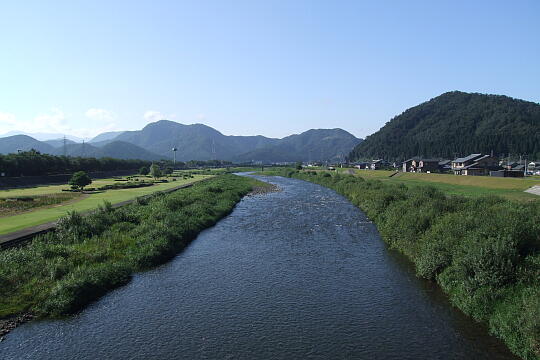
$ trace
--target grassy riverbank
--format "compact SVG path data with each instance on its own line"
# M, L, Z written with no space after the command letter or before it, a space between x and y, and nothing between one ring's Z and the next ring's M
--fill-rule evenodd
M491 332L502 339L513 352L525 359L540 359L540 202L515 202L496 197L465 197L446 194L437 188L428 186L410 186L346 175L288 170L272 174L292 177L313 182L333 189L346 197L365 212L376 223L383 238L389 245L403 253L414 262L418 275L424 278L437 281L450 298L453 304L478 321L487 323Z
M157 183L152 186L135 188L100 191L86 194L77 198L76 201L65 202L57 205L34 209L30 211L11 216L7 216L0 218L0 234L8 234L22 229L56 220L64 216L71 211L77 211L82 212L94 209L105 201L109 202L113 204L132 199L157 192L162 191L208 178L214 175L193 175L193 177L187 178L178 177L175 181L171 181L163 183ZM6 197L23 196L38 196L63 194L62 190L69 187L65 185L50 185L48 186L29 188L5 190L0 191L0 198ZM118 184L114 179L101 179L93 182L92 186L102 186Z
M90 215L83 217L74 212L61 219L55 231L39 237L25 247L0 251L0 318L29 311L42 316L56 316L75 312L112 289L128 282L132 273L153 267L170 259L189 243L200 231L213 225L232 210L236 203L256 185L261 184L253 179L231 175L221 175L188 188L167 194L156 194L151 197L117 209L104 205Z

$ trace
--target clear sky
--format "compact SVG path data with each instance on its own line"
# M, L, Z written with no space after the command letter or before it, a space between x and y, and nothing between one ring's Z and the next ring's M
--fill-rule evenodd
M204 123L230 135L262 135L280 137L312 128L344 128L360 138L373 133L392 117L410 107L450 90L502 94L540 103L540 0L397 1L271 0L173 1L26 0L0 2L0 133L12 130L68 133L88 137L107 130L139 129L150 121L166 118L183 123Z

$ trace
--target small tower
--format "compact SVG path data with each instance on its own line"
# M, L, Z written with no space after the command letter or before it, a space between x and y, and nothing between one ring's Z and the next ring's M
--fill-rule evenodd
M176 153L178 149L175 147L172 148L173 156L173 164L177 163L176 162Z

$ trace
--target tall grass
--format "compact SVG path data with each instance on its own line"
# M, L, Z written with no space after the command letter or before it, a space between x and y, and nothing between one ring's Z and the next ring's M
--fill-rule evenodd
M389 245L403 253L414 262L418 276L436 281L448 295L453 304L476 320L488 324L491 333L501 338L514 353L525 359L540 359L540 202L520 203L493 197L467 198L447 195L432 187L408 187L403 184L392 184L345 175L313 172L300 172L289 170L273 174L307 180L333 189L361 208L376 223L383 238Z
M71 213L59 221L55 231L37 238L31 243L21 248L0 252L0 318L27 311L43 316L57 316L75 312L113 288L128 282L132 273L153 267L170 259L191 241L200 231L213 225L221 218L229 213L240 199L251 190L255 180L231 175L222 175L191 187L167 194L157 194L148 199L141 199L133 204L116 209L106 204L90 215L84 217L77 213Z

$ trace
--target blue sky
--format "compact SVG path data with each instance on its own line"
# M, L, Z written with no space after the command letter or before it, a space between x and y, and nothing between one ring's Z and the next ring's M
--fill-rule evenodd
M280 137L312 128L343 128L360 137L373 133L392 117L410 107L450 90L502 94L540 103L540 1L299 1L159 1L52 1L5 1L0 3L0 133L13 130L65 133L88 137L107 130L139 129L151 121L164 117L186 124L200 122L214 127L228 135L262 135Z

